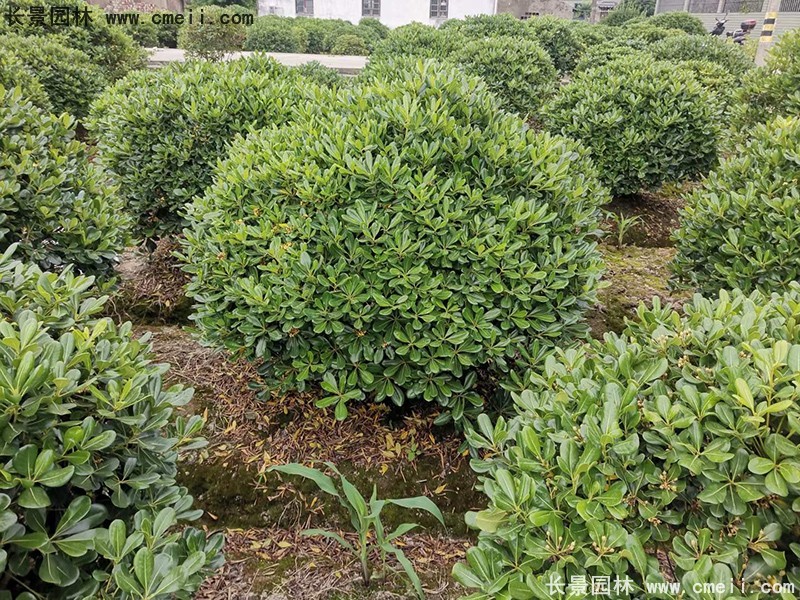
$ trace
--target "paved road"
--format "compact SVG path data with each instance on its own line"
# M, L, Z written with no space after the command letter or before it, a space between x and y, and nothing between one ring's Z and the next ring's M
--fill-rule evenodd
M287 66L296 66L313 61L317 61L326 66L335 69L344 74L356 74L366 65L367 57L359 56L342 56L307 54L273 53L266 53L281 63ZM184 62L185 54L182 49L157 48L150 50L149 63L151 67L158 67L171 62ZM229 55L225 59L233 59L252 54L252 52L237 52Z

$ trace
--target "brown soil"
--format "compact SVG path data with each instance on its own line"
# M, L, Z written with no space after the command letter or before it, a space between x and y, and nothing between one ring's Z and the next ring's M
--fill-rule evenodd
M635 197L617 198L603 207L607 211L628 218L637 218L636 223L632 225L625 235L623 243L635 245L641 247L651 247L658 248L669 247L673 245L671 238L672 232L679 227L679 211L683 204L680 195L684 190L677 188L666 187L656 192L648 192ZM613 219L606 219L603 225L604 230L611 232L606 242L616 243L616 225Z
M190 385L197 391L188 411L204 414L209 446L182 461L179 478L206 513L200 525L226 532L228 565L204 587L199 599L263 597L267 599L408 598L405 581L391 571L368 590L361 585L358 570L346 553L315 538L300 538L299 533L307 527L329 528L345 535L350 529L347 515L334 499L320 492L311 482L266 472L267 467L292 461L324 468L323 461L331 461L367 496L375 484L380 498L395 498L423 495L432 498L445 515L446 529L428 515L387 506L381 516L390 531L403 522L417 522L425 527L402 539L432 598L454 598L461 595L448 575L454 562L464 559L464 551L475 541L464 525L464 512L485 506L483 495L474 490L477 481L461 448L462 438L456 431L431 425L438 411L432 405L397 418L385 405L364 403L353 406L348 420L337 422L330 411L316 407L317 393L267 394L262 400L251 384L260 382L256 367L244 361L232 361L226 354L204 347L179 326L140 326L136 332L150 335L157 360L170 363L169 382Z

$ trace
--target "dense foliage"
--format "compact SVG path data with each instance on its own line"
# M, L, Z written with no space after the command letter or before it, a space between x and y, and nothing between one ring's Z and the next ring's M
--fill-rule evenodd
M679 29L691 35L707 35L708 33L702 21L696 16L687 12L665 12L651 17L647 22L652 25L666 29Z
M800 118L789 119L779 118L754 130L750 141L722 163L703 183L688 196L681 217L681 227L675 235L678 252L674 265L676 274L689 285L704 292L713 293L720 289L739 288L746 291L757 289L767 292L784 290L789 282L800 280L800 139Z
M438 29L418 23L412 23L393 29L390 33L374 50L373 56L379 59L392 59L405 55L411 55L425 58L444 59L464 45L468 40L455 28Z
M751 71L747 77L738 98L738 108L735 123L735 127L746 134L747 129L755 124L765 122L777 116L788 116L800 115L800 28L785 33L780 37L768 54L765 67Z
M102 71L104 78L113 81L122 77L133 70L143 68L146 64L146 53L121 28L108 26L102 9L87 3L83 0L15 0L5 4L22 16L19 22L9 23L5 15L8 8L4 8L4 18L0 20L0 33L5 32L34 37L30 44L44 43L38 36L56 36L61 44L85 53ZM70 27L50 20L51 7L62 7L70 11ZM36 22L28 16L32 7L38 8L45 17L41 22ZM66 68L73 59L73 54L63 56L62 63ZM81 24L74 24L75 15L79 16ZM65 79L75 77L72 73L64 75ZM50 98L55 103L60 101Z
M346 79L335 69L323 65L317 61L310 61L293 68L294 73L325 87L336 87L346 83Z
M463 19L452 19L444 22L439 29L443 30L455 31L471 39L481 39L502 36L508 36L526 38L533 38L532 33L523 20L519 19L508 13L502 13L495 15L484 15L470 16Z
M644 55L647 45L646 43L638 40L626 40L622 41L610 40L595 45L589 46L581 56L574 69L573 75L593 68L602 66L608 63L622 58L639 57L643 60L648 60Z
M19 86L22 95L36 106L43 109L52 110L52 106L45 90L40 81L26 65L20 59L10 52L2 52L0 56L0 85L7 89Z
M455 578L475 592L470 599L524 598L545 600L554 597L547 584L567 585L576 578L610 577L612 582L630 580L633 588L614 597L661 598L640 588L643 582L663 582L665 576L681 582L688 598L770 598L757 584L763 581L800 583L797 555L800 517L800 452L796 442L800 429L796 382L800 377L800 286L793 283L783 295L766 296L721 292L718 299L696 298L684 307L685 315L663 308L656 298L652 310L640 306L637 322L629 325L622 335L608 334L603 342L558 352L515 398L519 415L509 423L482 418L479 429L467 433L470 444L488 459L474 458L472 467L483 475L483 489L490 503L487 509L467 518L480 531L479 544L467 552L467 563L455 567ZM689 592L697 583L722 583L723 594Z
M250 51L280 52L289 53L302 53L307 51L309 43L308 35L305 30L299 27L288 27L284 18L273 16L262 16L255 20L254 24L247 29L246 40L244 44L244 49Z
M85 53L62 45L56 37L24 37L11 35L0 36L0 53L13 55L23 63L30 75L36 77L43 87L54 111L58 113L67 112L80 119L88 113L90 103L98 95L105 85L106 81L100 69Z
M225 155L229 141L252 126L259 127L285 122L300 96L289 71L271 59L255 57L231 62L174 64L153 73L138 73L108 89L96 102L87 126L97 141L99 160L111 173L129 210L137 220L136 233L138 237L155 237L179 231L185 224L181 214L182 207L211 184L215 163Z
M583 49L579 40L567 20L549 16L541 16L527 21L526 23L536 39L549 54L557 70L563 73L570 72L574 67Z
M548 54L534 41L508 36L494 36L470 41L449 58L459 64L468 74L478 76L486 82L490 90L497 95L505 109L526 116L535 113L554 91L558 75Z
M716 162L717 126L715 122L718 106L707 90L701 86L690 72L665 63L634 56L614 61L603 66L580 73L572 82L562 88L545 112L545 121L550 130L581 141L589 147L603 179L615 194L626 195L657 186L664 182L675 182L705 174Z
M5 598L46 598L53 600L99 598L168 600L189 599L208 573L221 564L222 536L175 526L200 517L202 511L192 509L192 497L175 483L177 453L203 446L201 417L176 417L174 410L190 401L192 390L165 386L162 378L168 367L153 364L147 341L133 339L130 323L118 327L109 319L98 318L106 299L91 297L92 280L66 271L59 275L39 271L35 266L10 260L13 246L0 257L0 325L4 342L0 348L0 577Z
M740 76L754 67L753 61L738 44L727 43L718 37L707 34L703 35L673 36L657 42L651 46L650 51L659 60L674 61L703 60L718 63L735 76Z
M123 206L114 189L107 186L99 169L89 161L89 153L85 145L75 140L74 119L67 114L55 115L32 105L19 88L5 89L0 85L0 209L0 239L4 247L18 241L20 255L49 269L59 269L71 262L81 272L106 274L112 270L119 252L124 249L129 221L123 210Z
M625 26L634 20L637 20L644 16L644 12L638 3L627 0L623 0L608 14L602 22L603 25L612 27Z
M335 55L356 56L364 56L369 54L369 48L364 40L359 36L350 34L346 34L337 38L330 52Z
M237 5L225 7L209 6L203 8L203 20L195 19L180 26L178 33L178 46L186 51L187 58L196 58L217 61L222 59L227 53L242 50L248 35L248 28L245 24L233 22L232 15L248 15L250 11ZM229 22L224 22L227 17Z
M261 373L268 385L299 389L318 381L326 393L319 406L334 406L337 418L345 418L348 403L368 397L401 405L409 398L439 402L456 421L479 410L483 401L476 391L479 371L500 377L538 352L538 348L586 331L581 315L594 298L601 263L596 248L598 205L608 199L585 152L571 141L529 130L521 119L503 112L483 82L428 60L391 81L376 78L362 89L345 88L308 118L236 141L207 193L191 206L184 259L193 278L188 291L197 303L194 319L209 342L262 362Z

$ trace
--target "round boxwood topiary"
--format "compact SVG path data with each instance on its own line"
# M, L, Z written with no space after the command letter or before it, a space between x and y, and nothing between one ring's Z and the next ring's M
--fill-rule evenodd
M671 36L655 43L650 47L650 51L657 59L669 61L704 60L718 63L735 76L742 75L754 67L753 61L739 45L728 43L715 36L706 35Z
M352 34L347 34L338 37L331 48L331 53L335 55L364 56L369 55L369 48L365 40L360 36Z
M666 29L678 29L692 35L707 35L708 33L703 23L698 17L687 12L666 12L655 15L647 20L648 23L654 26Z
M553 101L545 109L545 122L551 131L561 133L585 143L590 149L602 177L616 195L628 195L669 182L676 182L706 174L716 161L717 126L715 119L718 109L717 103L707 90L701 86L690 72L666 63L635 56L614 61L604 66L581 73L570 83L562 88Z
M449 19L440 26L440 30L454 30L471 39L481 39L502 36L511 36L531 39L534 37L532 31L528 28L523 20L519 19L508 13L502 13L495 15L482 15L470 16L463 19Z
M14 55L10 53L2 53L0 56L0 85L7 89L17 87L21 88L21 94L36 106L48 110L53 110L48 96L44 88L36 76L27 68L23 62Z
M235 22L230 19L230 15L250 15L250 11L238 5L232 5L225 7L211 5L202 8L203 18L184 22L180 27L178 33L178 47L185 50L187 58L217 61L222 60L227 53L242 50L244 46L250 28L244 24Z
M439 29L418 23L412 23L394 29L373 51L372 57L380 59L393 59L403 55L412 55L424 58L431 58L443 60L466 43L467 39L456 29Z
M22 18L12 24L5 17L0 22L0 32L32 37L31 44L41 43L42 37L52 37L65 46L85 53L102 72L104 80L115 81L133 70L144 68L146 64L147 54L137 43L120 28L109 26L102 8L89 4L83 0L16 0L4 4L3 12L14 11ZM71 25L66 28L57 18L50 18L52 10L66 11ZM73 56L62 54L62 64L66 70L73 61ZM37 8L45 18L39 21L31 17L31 8ZM61 75L66 79L76 77L68 69Z
M367 397L402 405L408 398L437 402L447 409L441 420L474 414L483 404L475 389L480 375L485 384L524 363L540 346L587 332L581 316L594 299L601 265L596 248L598 206L608 198L585 152L571 141L530 131L520 119L503 111L482 81L432 61L421 62L390 82L376 78L362 89L341 91L321 115L286 127L266 130L236 142L209 190L190 207L191 227L186 230L184 259L192 279L187 292L197 301L195 319L208 341L263 362L262 374L270 386L302 390L309 383L320 382L326 393L319 406L335 406L337 418L345 418L348 403Z
M469 74L481 77L498 97L503 107L524 117L535 113L554 91L558 75L549 56L537 42L508 36L497 36L470 41L449 58L457 63Z
M39 37L24 37L16 35L0 36L0 53L6 53L16 56L25 66L31 75L35 76L43 86L54 111L58 113L67 112L79 119L85 117L88 112L90 104L106 85L106 81L101 71L85 53L62 45L56 37L43 36Z
M581 43L570 24L568 20L550 16L541 16L524 22L533 34L535 40L539 42L552 59L554 65L559 72L564 73L571 72L583 50Z
M652 310L642 307L622 335L606 334L605 340L582 348L559 351L515 398L519 415L509 423L481 417L480 428L466 435L476 454L487 452L493 458L472 460L489 500L488 508L467 518L480 532L478 547L467 551L467 564L455 566L456 579L477 593L472 598L547 598L548 583L606 576L630 583L627 590L614 597L652 598L642 584L677 580L690 598L705 598L703 584L723 584L722 598L768 598L770 593L757 594L756 582L798 582L800 571L794 552L800 540L800 452L795 441L800 431L796 384L800 375L800 285L793 284L781 295L745 295L738 290L709 300L698 296L680 312L662 309L656 297Z
M190 63L166 67L155 73L141 73L117 83L103 94L95 104L87 126L97 141L99 160L111 173L129 210L137 220L136 235L140 238L158 237L181 230L185 224L181 214L183 207L211 183L215 163L227 153L227 145L237 134L246 132L251 126L260 127L286 122L301 96L300 88L286 68L269 58L255 57L222 63Z
M95 317L104 309L105 298L91 297L92 280L66 271L58 275L10 259L14 246L0 256L0 333L4 341L0 354L0 573L4 597L62 600L93 598L150 598L154 600L189 599L209 573L221 564L222 535L207 536L195 528L175 527L198 518L203 511L192 509L192 497L175 482L178 454L205 445L199 434L203 424L201 417L177 417L174 410L190 401L193 390L165 386L161 378L168 367L154 364L146 339L134 339L130 322L118 327L110 320Z
M712 172L702 185L689 195L681 216L681 228L674 234L678 251L673 268L679 279L704 292L713 293L720 289L729 288L781 292L789 282L800 280L800 139L800 118L778 118L769 124L760 126L753 132L751 140Z
M307 51L309 43L307 33L304 28L294 26L294 20L275 16L263 16L255 20L254 24L247 29L247 35L243 48L248 51L282 52L289 53L302 53Z
M612 40L587 48L574 68L573 75L590 69L602 66L608 63L622 58L635 57L642 57L643 60L650 60L644 56L647 45L645 42L637 40L628 40L620 41Z
M57 116L32 105L19 88L6 89L0 85L0 237L4 245L19 242L20 254L48 269L59 269L72 262L82 273L107 274L113 270L118 253L124 249L130 221L115 190L107 186L100 170L89 161L89 153L85 145L75 140L74 119L66 114Z
M800 115L800 28L782 34L768 54L765 67L751 71L747 76L739 95L734 128L746 134L748 129L756 124L765 122L777 116L789 116Z

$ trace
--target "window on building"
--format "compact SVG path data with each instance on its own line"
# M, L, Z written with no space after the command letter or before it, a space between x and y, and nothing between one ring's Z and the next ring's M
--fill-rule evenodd
M380 17L381 0L362 0L362 17Z
M313 0L296 0L296 14L306 16L313 16L314 13Z
M431 0L430 5L430 18L448 18L448 0Z

